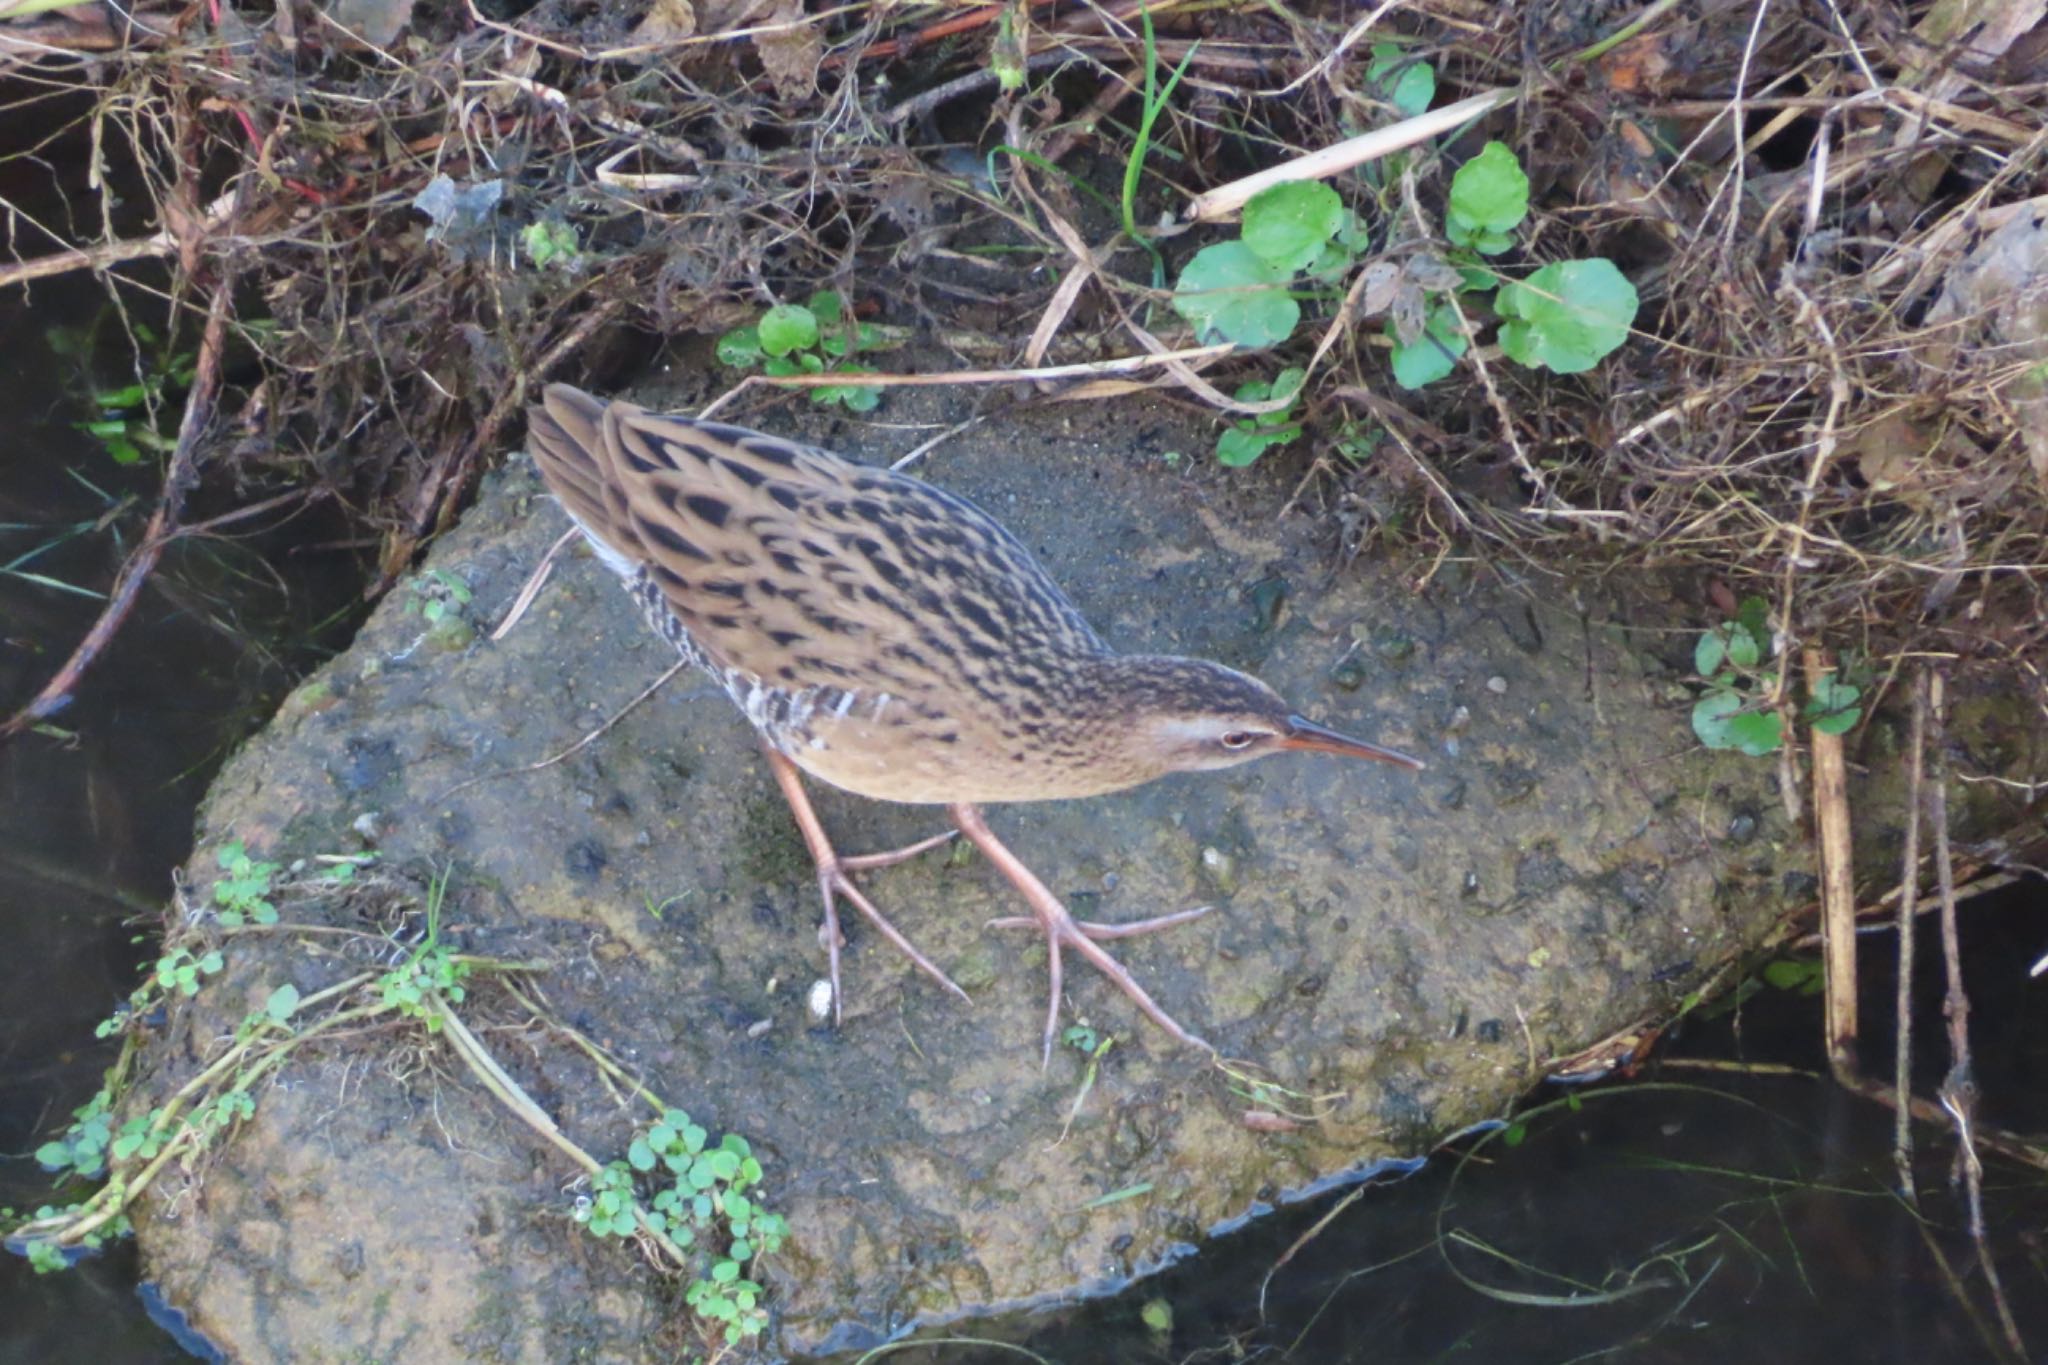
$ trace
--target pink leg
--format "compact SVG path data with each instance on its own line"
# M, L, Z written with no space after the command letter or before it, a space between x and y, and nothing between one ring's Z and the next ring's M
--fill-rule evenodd
M1036 923L1046 935L1049 955L1050 994L1043 1040L1043 1059L1048 1065L1057 1023L1063 976L1062 947L1071 947L1120 988L1156 1024L1181 1043L1215 1051L1213 1047L1181 1027L1095 939L1124 937L1180 924L1205 912L1206 907L1119 926L1085 924L1075 921L1060 900L993 834L976 806L959 803L948 808L957 827L1021 894L1032 912L1032 921L1000 921L996 923Z
M931 978L966 1002L971 998L891 924L848 878L847 872L890 866L947 842L955 836L951 831L894 851L848 858L838 857L802 787L797 768L779 752L764 746L771 768L817 868L817 879L825 910L819 936L827 948L835 1025L843 1019L839 956L844 939L839 930L835 900L844 894L885 938Z

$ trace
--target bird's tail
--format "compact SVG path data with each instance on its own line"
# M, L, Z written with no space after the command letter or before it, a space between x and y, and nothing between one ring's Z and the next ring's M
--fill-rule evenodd
M630 525L619 484L607 468L606 403L572 385L552 384L543 389L542 404L528 408L530 450L543 479L604 560L617 571L629 574L635 566L630 547L619 543L620 529Z

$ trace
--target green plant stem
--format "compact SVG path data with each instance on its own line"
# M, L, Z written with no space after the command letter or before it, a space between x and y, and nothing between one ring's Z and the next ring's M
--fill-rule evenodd
M1126 163L1121 200L1122 221L1125 233L1144 247L1154 260L1153 288L1163 288L1165 278L1164 261L1151 239L1140 233L1136 224L1134 206L1136 190L1148 152L1153 126L1191 62L1200 45L1199 41L1191 46L1162 89L1157 88L1157 55L1156 40L1149 7L1140 12L1144 36L1146 81L1142 113L1132 152Z
M629 1092L649 1105L657 1118L666 1113L671 1106L629 1074L608 1052L574 1027L562 1022L529 999L513 985L505 987L519 1003L544 1020L561 1036L566 1038L593 1061L608 1078L626 1088Z
M61 1246L79 1243L119 1215L150 1185L165 1165L201 1140L197 1129L186 1126L168 1136L161 1151L132 1176L111 1174L106 1184L78 1207L58 1217L28 1222L16 1229L16 1235L44 1235ZM341 1011L273 1045L222 1094L244 1092L284 1062L306 1040L346 1023L388 1011L380 1005ZM192 1100L225 1072L233 1070L257 1044L252 1039L235 1045L176 1092L157 1111L146 1132L163 1133ZM345 988L350 990L375 978L365 972L344 985L319 993L328 997Z
M1607 37L1561 59L1552 65L1551 70L1555 71L1567 64L1584 64L1595 60L1641 33L1665 14L1676 7L1680 0L1656 0L1632 20Z
M512 1113L594 1178L605 1169L605 1165L566 1136L549 1116L502 1067L439 995L430 992L428 998L442 1022L442 1032L483 1084ZM640 1230L678 1270L690 1265L689 1255L663 1231L654 1225L636 1197L634 1201L635 1218Z

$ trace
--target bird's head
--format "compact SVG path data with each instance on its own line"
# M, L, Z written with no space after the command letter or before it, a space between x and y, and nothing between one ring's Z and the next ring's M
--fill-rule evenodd
M1151 656L1123 657L1123 739L1140 766L1152 769L1154 774L1227 768L1272 754L1295 751L1327 753L1386 762L1413 769L1424 768L1422 761L1400 752L1341 734L1298 715L1273 689L1257 679L1220 664L1204 660Z

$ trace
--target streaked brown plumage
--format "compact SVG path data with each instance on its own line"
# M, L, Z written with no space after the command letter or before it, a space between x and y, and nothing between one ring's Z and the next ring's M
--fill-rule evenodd
M1044 1039L1048 1054L1057 1016L1062 944L1083 953L1175 1037L1195 1043L1094 940L1179 924L1195 911L1122 926L1082 925L988 831L977 804L1089 796L1134 786L1174 771L1227 767L1284 749L1320 750L1420 767L1419 761L1304 721L1261 681L1207 660L1115 654L1018 541L972 503L912 477L736 427L662 415L553 384L529 415L532 451L543 477L606 563L625 579L657 631L719 680L759 731L819 868L835 1008L839 998L836 896L845 894L920 968L965 997L854 889L846 872L892 861L938 841L867 859L839 859L824 836L791 766L855 793L893 802L947 804L956 824L1022 892L1049 939L1054 984Z

